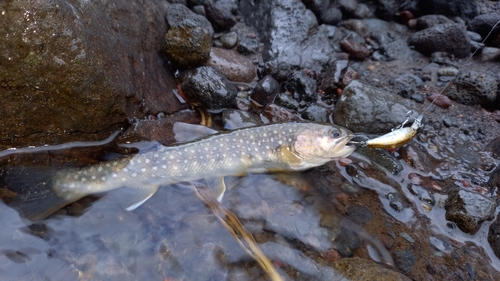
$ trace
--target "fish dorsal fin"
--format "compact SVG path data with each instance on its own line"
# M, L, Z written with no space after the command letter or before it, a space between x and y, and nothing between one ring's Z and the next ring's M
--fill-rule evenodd
M279 149L281 153L281 156L284 162L289 164L289 165L293 167L300 166L302 163L303 162L301 158L290 150L288 147L282 146Z
M173 126L173 131L175 140L179 143L189 142L218 133L218 131L205 126L200 125L196 125L182 122L176 122Z

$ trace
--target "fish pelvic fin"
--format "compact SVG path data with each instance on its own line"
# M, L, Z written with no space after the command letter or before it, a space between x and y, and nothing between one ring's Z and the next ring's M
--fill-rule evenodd
M124 208L128 211L133 211L139 207L156 193L160 185L144 185L142 186L128 186L124 187L108 192L108 196L110 196L118 201L121 205Z

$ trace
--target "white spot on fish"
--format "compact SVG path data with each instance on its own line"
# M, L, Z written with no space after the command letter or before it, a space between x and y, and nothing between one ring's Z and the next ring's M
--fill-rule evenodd
M139 163L141 163L143 162L139 159L138 158L137 163L141 164Z
M96 176L92 176L91 179L94 180L96 179Z
M159 156L158 152L157 154L156 152L153 156L154 158L158 158Z
M265 133L264 132L263 137L267 137L267 133Z
M124 167L123 172L128 172L128 170L129 169L125 168Z
M133 172L132 177L136 177L137 175L138 174L134 173Z
M106 163L105 165L108 169L111 165L109 163Z
M174 171L175 170L178 170L178 166L173 166Z
M150 161L151 160L147 159L146 158L145 163L150 163Z
M266 146L266 149L270 149L270 147L268 146Z
M74 179L78 179L79 178L78 174L75 174L74 177Z
M86 180L86 178L81 178L81 182L85 182Z
M112 165L115 166L119 164L117 162L113 162Z
M278 144L282 145L283 142L281 140L277 142L279 143Z
M117 174L113 173L112 176L114 178L118 177L117 176Z
M165 169L168 167L166 165L162 165L162 168Z
M155 166L151 168L156 171L157 169L157 167Z
M123 176L122 181L126 181L126 178L124 177Z
M128 163L130 163L130 165L134 165L134 161L132 160Z
M102 166L99 166L97 171L100 172L104 169L103 168Z
M102 182L103 181L106 181L106 177L102 176L104 177L101 177Z
M146 168L142 168L141 171L141 172L145 173L143 172L146 172Z
M75 186L75 184L73 182L70 186L70 188L74 188Z
M276 130L273 131L274 134L278 134L278 131Z

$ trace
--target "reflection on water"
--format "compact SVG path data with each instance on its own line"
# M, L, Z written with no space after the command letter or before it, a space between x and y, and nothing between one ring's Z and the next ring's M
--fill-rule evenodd
M350 157L354 161L345 168L336 162L301 173L252 175L226 178L227 191L222 204L237 216L246 230L251 233L262 251L285 280L348 280L341 276L339 264L347 257L357 256L404 270L398 256L412 250L415 267L437 261L447 260L442 256L453 256L457 262L446 267L459 266L464 259L483 270L491 265L498 268L498 261L487 244L486 239L489 223L484 223L476 235L465 234L445 222L443 203L446 196L438 191L438 187L429 188L432 181L438 181L443 188L446 182L455 181L459 176L455 169L448 168L445 173L439 174L445 161L467 171L471 169L466 162L452 156L450 151L434 151L424 156L434 164L421 169L417 166L425 162L414 155L413 167L402 161L404 169L399 175L391 175L360 155ZM0 280L268 280L266 273L238 243L211 211L187 185L180 185L163 187L139 208L131 212L124 210L119 203L119 190L114 191L92 203L84 200L70 206L66 211L34 224L20 217L16 211L0 202ZM368 274L380 272L385 267L357 266L353 265L356 273L370 267ZM69 156L42 155L49 167L53 157L64 163ZM436 276L448 276L445 270ZM467 255L482 257L472 260Z

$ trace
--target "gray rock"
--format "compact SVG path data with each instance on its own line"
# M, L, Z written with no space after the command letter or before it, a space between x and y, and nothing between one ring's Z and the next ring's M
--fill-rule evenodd
M445 215L446 219L457 224L458 228L467 233L474 234L479 230L482 222L490 218L494 213L496 207L496 203L494 199L486 197L480 194L461 189L455 189L450 192L447 199L446 198L445 207L446 212Z
M323 91L324 95L328 95L332 96L337 94L337 90L341 85L341 81L343 74L346 70L348 66L348 60L337 60L333 65L327 69L321 84L321 88Z
M358 5L358 1L356 0L339 0L338 3L338 4L342 9L348 13L353 14L356 9Z
M162 37L166 31L164 16L168 8L162 0L156 0L132 4L128 1L122 1L109 5L91 1L34 1L15 0L0 2L1 17L0 42L0 98L2 102L1 118L0 151L8 147L31 146L79 141L92 141L105 139L119 128L127 125L127 117L142 118L147 115L162 112L171 113L179 109L180 104L172 93L175 83L174 76L164 68L159 49Z
M481 104L487 104L495 101L497 96L498 83L494 77L488 74L474 71L459 73L456 77L455 82L451 85L449 89L444 92L444 94L460 103L468 105Z
M213 29L209 21L204 17L194 13L186 7L180 4L171 4L166 16L168 30L165 36L163 44L163 49L169 59L174 64L182 68L193 67L201 65L207 61L210 53L211 37L213 33Z
M316 103L312 103L314 104L309 105L306 109L301 115L303 119L312 121L317 122L326 123L329 121L328 118L329 113L327 109L321 106Z
M332 5L328 7L327 10L322 13L321 17L321 21L326 24L333 25L337 25L342 19L342 12L334 6Z
M239 42L236 50L242 54L247 55L255 54L259 52L259 40L256 38L242 37Z
M479 33L484 39L491 30L490 38L496 38L500 33L500 25L494 25L500 20L500 13L491 13L479 15L472 19L469 23L469 29L474 32ZM495 26L493 30L492 29Z
M197 102L206 109L211 110L217 110L232 107L235 105L235 98L238 92L236 86L227 79L227 77L215 68L208 66L203 66L195 69L186 71L182 75L182 81L181 88L185 95L189 98L191 102Z
M394 260L398 268L405 273L407 273L411 271L416 261L416 258L414 253L410 250L405 250L407 251L395 251L393 252Z
M299 106L299 103L294 99L293 99L291 95L287 93L282 93L277 95L275 100L275 104L282 107L293 110L298 110Z
M238 34L235 32L229 32L229 33L221 35L220 37L220 41L223 47L228 49L232 49L236 44L238 41Z
M481 52L481 56L480 54L481 60L483 62L489 62L498 61L500 58L500 48L488 47L484 47Z
M361 132L377 134L384 134L388 132L393 128L397 126L404 120L406 115L409 110L409 106L402 105L407 101L396 95L387 92L380 89L365 85L356 80L354 80L345 87L337 104L334 110L334 120L336 124L347 127L355 132Z
M377 17L385 21L391 21L393 20L395 15L400 11L401 1L399 0L376 0L376 9L375 13Z
M362 3L359 3L354 13L354 17L359 18L368 18L373 16L373 14L369 7L366 5Z
M207 18L213 25L216 30L228 30L236 24L236 19L232 11L237 11L237 6L235 2L231 0L220 0L216 1L210 0L205 0L204 5L205 13Z
M435 52L446 52L454 55L459 58L463 58L469 55L470 51L470 45L468 36L465 29L459 24L442 24L423 30L419 31L410 36L407 44L415 46L416 50L428 56Z
M333 47L327 39L331 29L322 24L318 29L318 25L315 15L299 0L271 0L254 2L250 1L240 1L240 10L244 16L246 24L256 29L261 34L261 40L264 45L262 56L265 62L276 61L278 66L282 63L301 68L307 68L318 72L322 70L324 65L335 58L335 52Z
M311 102L315 100L317 96L317 85L316 80L312 78L303 70L295 72L286 82L284 88L293 94L293 98L299 102L303 101L307 102Z
M416 22L416 28L417 30L421 30L429 28L440 24L449 23L454 23L452 20L442 15L432 14L430 15L425 15L418 18Z

